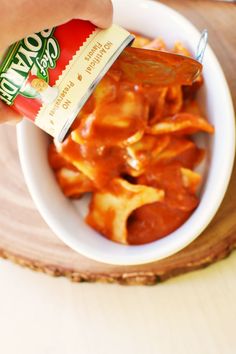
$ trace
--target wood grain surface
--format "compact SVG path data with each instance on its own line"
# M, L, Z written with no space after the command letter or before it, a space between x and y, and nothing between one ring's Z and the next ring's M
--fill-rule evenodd
M164 260L141 266L117 266L107 265L90 260L78 254L66 246L52 233L39 214L32 201L24 181L19 162L17 150L15 128L6 125L0 127L0 162L1 166L0 181L0 201L1 205L0 222L0 255L22 265L56 276L63 275L77 282L84 281L94 281L117 282L124 284L154 284L176 275L206 266L228 255L236 246L236 169L235 167L228 191L221 207L211 224L197 240L181 252ZM199 29L208 28L211 45L223 66L231 90L234 103L236 103L236 6L232 4L211 1L167 0L162 2L176 9L192 21Z

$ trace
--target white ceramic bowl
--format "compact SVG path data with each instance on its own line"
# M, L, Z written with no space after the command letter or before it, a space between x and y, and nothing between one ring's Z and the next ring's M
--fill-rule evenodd
M92 259L106 263L121 265L130 265L146 263L167 257L183 248L195 239L206 227L212 219L220 205L225 193L231 173L235 149L235 132L233 107L228 87L222 70L212 50L208 46L204 60L204 67L205 87L201 90L199 99L210 121L215 127L215 133L213 137L199 137L199 143L207 146L208 154L207 169L204 170L205 180L200 196L200 204L190 218L177 230L168 236L156 242L140 246L125 246L114 243L101 236L84 223L83 218L86 211L86 200L73 202L64 197L57 184L47 161L47 136L27 120L18 125L18 144L21 163L27 185L35 203L43 218L59 238L76 251ZM139 32L152 37L161 35L170 46L175 40L179 40L193 51L195 50L200 34L192 24L179 14L168 7L156 2L141 0L115 0L114 5L115 22L126 28Z

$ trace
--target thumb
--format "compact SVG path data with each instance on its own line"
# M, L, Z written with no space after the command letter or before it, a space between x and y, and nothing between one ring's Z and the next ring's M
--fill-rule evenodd
M6 122L15 123L19 122L22 118L20 115L8 106L2 101L0 99L0 124Z
M101 28L105 28L109 27L112 23L113 11L113 6L111 0L92 0L88 1L83 1L83 6L82 10L81 7L78 12L77 18L85 20L88 20L97 26Z

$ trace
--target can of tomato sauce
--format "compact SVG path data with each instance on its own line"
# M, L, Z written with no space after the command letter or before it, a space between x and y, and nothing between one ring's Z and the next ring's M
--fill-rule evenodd
M0 98L18 112L31 120L38 126L59 141L63 141L72 123L98 83L124 49L133 41L134 37L127 31L116 25L112 25L109 29L103 30L98 28L89 22L80 20L73 20L60 26L33 34L14 44L0 57Z

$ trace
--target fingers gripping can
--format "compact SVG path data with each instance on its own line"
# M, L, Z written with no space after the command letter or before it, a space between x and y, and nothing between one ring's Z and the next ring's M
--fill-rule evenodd
M128 32L117 25L113 25L108 29L102 30L87 21L73 20L65 24L51 29L47 29L27 37L11 46L0 59L0 98L18 112L31 120L38 126L59 141L63 141L72 123L98 83L124 49L133 41L134 37Z

